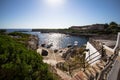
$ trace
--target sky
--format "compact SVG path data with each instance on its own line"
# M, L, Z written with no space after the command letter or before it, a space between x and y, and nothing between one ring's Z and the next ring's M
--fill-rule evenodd
M98 23L102 24L107 23L111 23L109 22L114 21L120 24L120 0L0 0L0 29L9 29L13 28L18 29L23 28L27 29L38 28L67 28L71 26L81 26L94 24Z

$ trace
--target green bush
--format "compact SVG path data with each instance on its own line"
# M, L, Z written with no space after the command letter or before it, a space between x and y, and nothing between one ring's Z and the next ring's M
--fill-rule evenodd
M8 36L0 35L0 80L53 80L53 76L52 78L51 74L48 69L48 65L44 63L43 64L42 57L40 55L35 52L31 50L27 50L27 48L22 44L18 42L17 42Z
M18 36L25 37L26 38L30 36L31 35L23 33L17 32L13 32L8 34L14 36Z

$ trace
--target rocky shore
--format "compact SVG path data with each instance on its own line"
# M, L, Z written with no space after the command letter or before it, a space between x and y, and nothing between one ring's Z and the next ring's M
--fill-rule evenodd
M38 49L39 41L39 40L38 36L32 35L29 37L27 48L28 46L28 50L29 49L35 50Z

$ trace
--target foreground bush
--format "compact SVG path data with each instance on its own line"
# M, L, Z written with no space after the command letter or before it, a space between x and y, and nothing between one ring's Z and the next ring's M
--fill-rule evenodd
M18 42L17 42L8 36L0 35L0 80L53 80L53 76L52 78L51 74L48 69L48 65L44 63L43 64L42 57L40 55L35 52L31 50L27 50L27 48L22 44Z

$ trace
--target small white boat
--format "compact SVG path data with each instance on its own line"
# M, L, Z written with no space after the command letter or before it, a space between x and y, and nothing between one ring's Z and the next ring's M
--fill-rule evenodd
M78 41L75 41L74 44L76 47L78 45Z
M78 44L78 41L74 41L74 44Z

